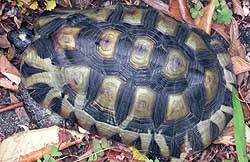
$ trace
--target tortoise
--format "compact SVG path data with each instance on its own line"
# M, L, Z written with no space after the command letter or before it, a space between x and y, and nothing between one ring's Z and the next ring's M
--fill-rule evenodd
M133 6L116 5L108 7L81 11L63 11L50 14L36 20L34 33L24 28L9 33L8 37L22 53L23 64L21 70L23 75L22 82L34 100L46 108L52 110L65 118L69 118L73 114L76 118L79 125L86 129L108 138L115 138L128 145L134 145L140 150L165 157L178 157L187 148L191 148L193 152L197 152L209 146L221 133L231 119L233 113L231 92L235 84L236 79L233 73L230 57L221 40L212 37L201 30L166 15L152 8Z

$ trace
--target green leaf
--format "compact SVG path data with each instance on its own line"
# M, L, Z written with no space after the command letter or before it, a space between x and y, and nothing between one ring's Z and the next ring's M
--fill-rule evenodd
M103 149L105 149L111 147L111 143L105 138L102 138L101 143L102 150Z
M221 9L223 10L219 10L221 11L217 13L216 20L218 23L225 24L230 24L232 20L232 18L233 12L230 10L226 8Z
M58 152L58 148L54 145L52 145L50 149L51 153L52 156L54 154L52 153Z
M97 154L93 153L95 154L93 154L88 158L88 162L92 162L97 160Z
M52 146L51 147L51 156L54 157L59 157L63 155L59 150L58 152L58 148L54 145Z
M39 2L35 1L28 7L33 10L39 9L38 8L38 3Z
M199 10L199 6L198 8L196 4L195 8L191 8L190 11L192 18L195 19L203 15L203 13L201 9L200 11L201 7Z
M56 7L56 0L46 0L46 10L51 11Z
M50 160L50 155L45 154L43 157L44 159L44 161L48 162L49 158Z
M233 12L229 9L227 7L225 2L224 1L220 2L221 1L217 0L218 1L214 3L217 3L215 4L216 8L215 12L213 16L213 20L217 22L217 23L224 24L230 24L232 21L233 16ZM217 4L218 3L220 4Z
M234 87L233 92L233 102L234 112L233 116L234 128L235 137L236 149L238 157L238 161L241 162L247 162L246 145L245 132L245 128L244 117L242 108L238 95L237 91Z
M97 155L97 156L101 157L104 156L104 152L100 150L103 150L99 140L95 139L94 138L93 143L94 149L93 147L94 152L98 152Z
M214 5L217 9L218 8L220 4L219 1L220 0L214 0Z
M234 162L231 160L224 160L221 162Z
M48 162L58 162L52 157L51 156Z
M38 159L37 162L42 162L42 160Z
M18 1L17 6L17 7L22 8L24 4L23 1Z

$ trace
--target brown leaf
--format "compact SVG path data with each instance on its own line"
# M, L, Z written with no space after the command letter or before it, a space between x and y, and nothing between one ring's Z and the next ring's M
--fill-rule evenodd
M246 86L247 82L247 78L249 77L249 72L243 72L245 73L240 73L237 77L237 84L240 85L245 84L242 86Z
M232 0L233 4L234 13L241 16L242 18L243 20L244 18L245 17L243 8L242 8L240 0Z
M169 10L168 14L173 17L177 19L182 19L187 22L191 24L195 23L194 22L193 19L192 19L190 14L189 9L190 8L186 0L170 0L169 5Z
M231 59L232 60L234 73L237 75L241 73L243 73L249 71L250 71L250 63L249 63L244 59L239 56L232 56Z
M145 3L160 11L164 13L168 13L168 10L169 6L165 3L160 0L152 0L154 1L150 0L143 0Z
M80 143L84 136L84 135L80 134L77 132L69 130L65 131L70 132L72 141L65 141L64 143L60 143L60 140L58 135L60 130L62 130L62 129L56 126L52 127L35 130L17 133L6 139L1 143L0 144L0 161L15 161L30 162L35 161L43 157L44 154L49 154L50 152L51 146L55 145L54 146L64 148L74 145L76 143Z
M229 44L230 40L230 36L229 31L230 31L230 27L231 26L227 25L220 24L213 22L212 27L212 29L219 33Z
M211 0L209 4L210 5L208 5L204 8L203 9L203 16L200 17L195 20L195 25L199 28L203 30L209 34L211 33L211 29L213 20L212 20L215 9L215 3L214 1L216 0Z
M238 24L236 20L234 18L230 27L230 43L229 52L231 56L240 56L241 58L245 58L246 56L246 51L245 47L241 43L239 38L240 36Z
M20 77L21 75L17 69L10 63L4 55L0 53L0 66L1 64L0 69L0 73L7 72L15 75Z
M7 38L7 34L3 34L5 35L0 35L0 47L3 48L7 48L11 47L10 43Z
M5 88L13 91L17 91L18 90L18 86L16 84L12 84L14 83L9 80L10 79L4 78L0 78L0 87L4 87Z
M6 56L9 61L11 61L15 56L16 52L15 47L10 47L9 49L8 47L8 52L7 56Z

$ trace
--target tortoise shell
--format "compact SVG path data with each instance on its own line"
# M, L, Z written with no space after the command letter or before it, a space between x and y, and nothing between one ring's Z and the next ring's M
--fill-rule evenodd
M231 61L228 53L220 41L212 38L202 31L168 16L151 8L117 5L109 8L103 8L80 11L71 11L56 13L38 19L36 23L36 32L39 38L28 46L23 53L23 59L24 63L22 67L23 83L35 100L46 108L53 110L66 118L74 114L78 121L78 124L84 128L109 138L119 139L126 144L134 144L138 149L163 155L164 157L171 156L177 157L187 148L191 148L193 152L200 151L212 143L219 135L232 117L231 91L235 82L235 77L230 70Z

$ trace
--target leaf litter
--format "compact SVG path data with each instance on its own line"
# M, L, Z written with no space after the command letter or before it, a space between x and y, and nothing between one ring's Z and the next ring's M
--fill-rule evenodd
M177 19L185 21L200 28L210 34L215 31L221 34L226 41L229 42L230 47L229 49L234 67L234 71L237 76L240 94L245 94L240 97L243 102L244 112L249 109L250 97L250 86L248 85L249 75L249 64L247 60L247 51L245 47L241 42L239 38L241 37L238 25L249 19L249 3L245 0L241 1L237 0L232 0L230 7L233 7L233 12L241 17L231 21L234 22L230 25L224 25L214 22L213 17L215 10L214 0L206 1L206 5L203 5L200 16L194 20L191 15L190 10L191 8L190 3L184 0L169 0L169 5L159 0L147 1L149 0L142 0L147 4L155 8L176 18ZM11 5L7 4L7 12L3 12L6 10L6 2L1 6L0 13L2 20L0 23L0 47L7 50L7 58L0 55L0 65L5 65L0 67L0 85L5 88L13 91L17 91L20 74L18 71L8 60L13 60L15 51L6 39L6 32L20 27L22 23L25 23L32 27L32 19L28 18L27 14L38 15L46 10L52 10L57 5L72 7L76 5L80 8L86 8L86 6L94 7L102 4L96 1L84 1L79 0L75 1L67 0L59 0L57 4L51 2L42 4L40 3L30 3L30 1L24 1L23 6L15 1L12 1ZM237 157L234 144L232 131L222 143L214 144L202 152L195 155L188 155L192 152L187 149L187 154L186 161L195 160L208 161L214 159L218 159L222 160L229 159L236 159ZM115 160L122 160L131 158L135 153L124 146L115 147L113 144L112 147L106 151L102 158L103 160L113 156ZM90 154L94 153L93 143L88 146ZM125 3L139 4L139 1L129 0ZM250 112L247 117L245 114L245 119L250 119ZM75 158L79 158L78 154ZM113 3L111 0L109 4ZM12 103L14 105L19 103ZM248 130L246 134L249 135ZM20 102L19 106L22 106ZM68 156L72 158L70 154ZM1 64L2 60L3 64ZM91 138L92 142L93 138Z

